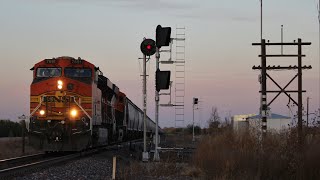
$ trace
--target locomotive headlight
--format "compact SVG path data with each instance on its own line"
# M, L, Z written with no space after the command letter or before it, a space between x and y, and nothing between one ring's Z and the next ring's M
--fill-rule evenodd
M73 109L72 111L71 109L71 115L72 117L76 117L77 115L77 110Z
M39 112L42 117L45 113L45 111L44 110L40 110L40 112Z
M58 84L57 88L58 86L58 89L62 89L63 85L63 82L60 80L58 80L57 84Z

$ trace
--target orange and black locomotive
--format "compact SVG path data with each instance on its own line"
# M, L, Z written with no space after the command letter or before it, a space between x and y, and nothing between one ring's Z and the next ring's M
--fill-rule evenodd
M136 106L127 96L101 72L100 69L87 61L80 58L64 57L45 59L36 64L31 69L33 72L33 79L30 92L30 109L29 138L30 144L45 151L79 151L90 147L129 140L141 138L143 134L143 111ZM152 136L155 131L155 123L147 116L147 129L148 135Z

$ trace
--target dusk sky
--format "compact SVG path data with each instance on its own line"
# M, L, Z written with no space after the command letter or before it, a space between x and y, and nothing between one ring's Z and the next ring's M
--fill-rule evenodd
M172 37L174 37L177 26L186 28L186 77L185 124L192 123L192 97L200 98L200 109L196 111L196 122L204 126L209 116L212 106L216 106L221 116L240 114L258 113L260 102L258 76L259 72L251 69L253 65L260 65L259 57L260 47L253 47L251 43L260 41L260 0L203 0L199 1L185 0L0 0L0 57L1 61L0 72L1 95L0 108L0 119L10 119L15 120L22 114L28 115L29 107L30 84L32 80L31 67L42 59L63 56L80 57L100 67L103 73L124 92L134 102L142 108L142 84L141 77L142 63L137 58L142 57L140 46L143 37L154 38L157 24L172 27ZM284 24L284 41L291 41L300 38L304 41L312 42L311 46L303 47L303 53L308 56L302 60L304 65L312 65L313 70L303 71L303 88L308 91L303 96L303 102L306 107L306 98L310 97L310 112L319 109L319 40L317 6L316 0L264 0L264 18L263 37L273 42L280 42L280 26ZM154 120L154 84L155 58L151 57L148 66L148 115ZM174 109L161 107L160 112L160 126L174 126ZM287 107L288 99L284 94L271 107L272 112L284 115L291 116ZM295 71L271 72L270 74L284 87L294 75ZM267 62L271 65L290 64L297 64L297 59L275 59ZM297 47L284 47L284 53L297 53ZM173 65L160 65L160 70L175 70ZM280 53L280 47L267 49L269 53ZM278 90L270 82L267 88ZM297 81L287 89L292 90L296 87ZM162 98L161 103L168 103L167 98ZM268 95L269 102L273 95ZM161 60L166 60L164 54Z

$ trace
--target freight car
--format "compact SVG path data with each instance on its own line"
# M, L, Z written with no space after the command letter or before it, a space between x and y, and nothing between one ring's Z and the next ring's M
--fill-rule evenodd
M33 80L31 84L30 94L30 107L29 138L30 144L39 149L46 151L80 151L90 147L138 139L143 137L143 111L136 106L126 95L101 72L99 68L87 61L80 58L64 57L57 57L59 58L45 59L37 63L31 69L33 72ZM154 122L147 116L147 135L152 138L156 127Z

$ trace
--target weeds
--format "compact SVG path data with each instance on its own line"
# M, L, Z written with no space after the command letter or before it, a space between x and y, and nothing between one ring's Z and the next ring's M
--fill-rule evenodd
M28 145L28 141L26 137L25 150L25 154L22 154L22 139L19 137L12 137L10 138L0 138L0 159L4 159L9 158L21 156L30 154L39 153L39 151L35 150L35 149Z
M308 140L301 151L297 141L297 133L295 129L289 131L278 133L269 133L265 139L262 147L255 132L249 131L244 133L238 134L229 129L227 129L212 136L208 136L201 141L193 157L193 164L204 172L205 179L316 179L320 177L320 130L314 130L312 135L307 138Z

